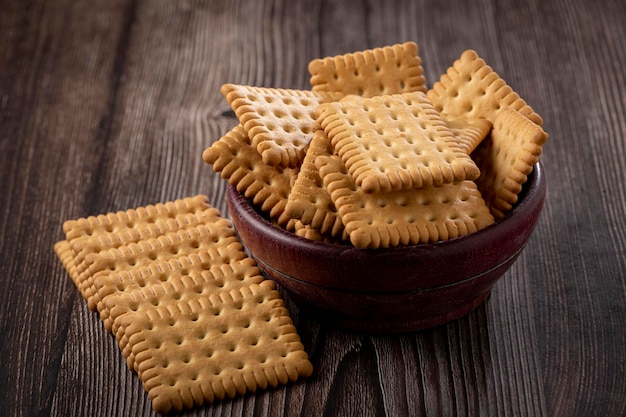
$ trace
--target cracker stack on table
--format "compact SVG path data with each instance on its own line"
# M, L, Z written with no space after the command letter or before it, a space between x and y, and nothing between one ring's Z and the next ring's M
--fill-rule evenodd
M222 93L239 119L239 125L204 151L203 158L209 164L279 226L308 239L349 244L372 249L453 239L484 228L504 217L513 206L548 137L543 130L541 117L472 50L465 51L431 89L427 87L417 46L412 42L313 60L309 63L311 90L293 90L225 84Z
M157 412L165 413L287 383L310 375L312 368L281 297L272 281L264 279L254 261L246 255L229 221L210 205L206 196L200 196L65 222L63 228L67 239L57 243L54 249L91 310L98 312L106 329L114 334L130 369L137 372Z

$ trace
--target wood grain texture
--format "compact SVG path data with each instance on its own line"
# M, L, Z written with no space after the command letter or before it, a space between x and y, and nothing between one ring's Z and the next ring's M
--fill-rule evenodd
M201 160L202 151L237 123L218 89L226 82L273 87L308 88L310 59L411 40L418 43L429 85L466 49L475 49L542 117L550 138L541 157L548 181L548 196L542 218L528 246L485 303L458 321L426 331L392 336L353 334L329 327L286 300L315 369L311 379L191 410L180 415L215 416L280 415L289 416L626 416L626 74L626 3L616 0L475 1L286 1L113 0L109 2L5 0L0 7L0 415L107 416L155 415L138 377L128 370L115 341L80 297L52 251L64 220L204 193L226 214L225 183Z

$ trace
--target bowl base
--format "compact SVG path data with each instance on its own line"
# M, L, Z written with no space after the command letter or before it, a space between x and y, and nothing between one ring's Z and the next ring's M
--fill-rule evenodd
M328 312L322 311L317 307L310 305L293 294L287 291L286 294L307 317L346 331L358 333L376 334L380 335L389 334L409 333L428 329L442 325L460 318L468 314L479 306L489 298L491 291L489 291L451 311L442 314L423 317L413 320L408 320L404 317L400 319L396 318L383 317L372 319L363 319L340 316L335 312Z

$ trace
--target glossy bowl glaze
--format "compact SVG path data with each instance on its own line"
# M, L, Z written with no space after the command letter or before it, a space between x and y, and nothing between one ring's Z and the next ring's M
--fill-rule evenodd
M472 234L448 241L383 249L358 249L351 246L316 242L297 236L274 225L256 211L249 201L232 187L226 191L230 215L241 241L266 275L284 288L298 305L323 320L353 331L373 333L392 333L412 331L436 326L458 318L473 310L487 298L494 284L510 267L520 254L536 226L546 196L546 183L542 167L539 162L529 176L517 204L507 216L488 227Z

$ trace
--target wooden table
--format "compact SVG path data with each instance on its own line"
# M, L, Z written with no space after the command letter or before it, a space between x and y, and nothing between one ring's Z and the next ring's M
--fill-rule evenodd
M96 314L90 312L51 248L62 236L62 221L204 193L225 213L225 183L201 159L202 151L237 123L218 89L226 82L273 87L309 89L308 60L411 40L418 42L429 85L466 49L474 49L543 116L550 138L541 157L548 181L548 195L540 223L523 253L483 305L461 319L430 330L395 336L354 335L328 326L301 312L288 298L288 306L315 369L313 376L297 383L193 409L181 415L500 416L626 416L626 66L626 3L620 0L581 1L535 0L521 2L385 1L130 1L2 1L0 10L0 415L108 416L153 415L151 404L136 374L128 370L114 338L106 332Z

